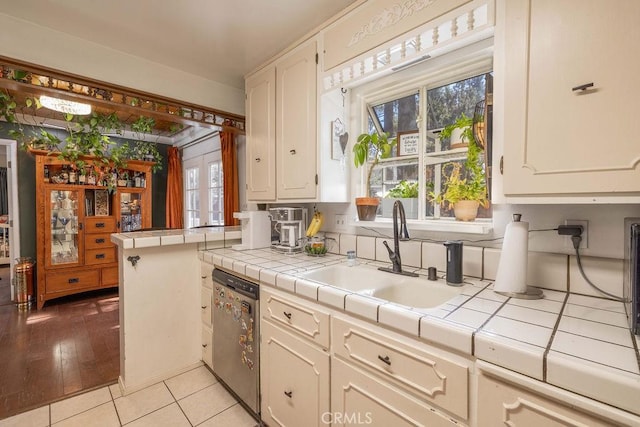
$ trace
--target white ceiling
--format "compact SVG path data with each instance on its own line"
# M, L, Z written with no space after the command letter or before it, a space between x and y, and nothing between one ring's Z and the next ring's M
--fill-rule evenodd
M18 1L0 1L0 12L112 48L237 88L244 88L244 75L353 2L353 0L108 0L22 0Z

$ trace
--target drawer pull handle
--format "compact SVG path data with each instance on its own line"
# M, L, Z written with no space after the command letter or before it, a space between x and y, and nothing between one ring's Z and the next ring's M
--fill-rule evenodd
M572 88L572 91L583 91L590 88L594 86L594 83L592 82L584 84Z
M67 280L69 284L79 283L79 278L71 278Z
M291 155L295 155L296 154L296 150L295 149L291 149L290 152Z
M391 365L391 362L389 356L382 357L381 355L378 355L378 359L380 360L389 366Z
M103 228L105 227L105 223L103 222L99 222L101 223L96 223L95 226L97 228Z
M105 243L105 239L103 238L97 238L99 239L95 239L95 243L98 244Z
M291 312L283 312L284 316L288 319L291 320L292 314Z
M95 257L97 259L104 259L106 255L103 253L99 254L96 254Z
M284 393L288 398L292 398L292 391L284 391Z
M206 304L205 306L201 306L201 310L202 308L203 310L207 308Z

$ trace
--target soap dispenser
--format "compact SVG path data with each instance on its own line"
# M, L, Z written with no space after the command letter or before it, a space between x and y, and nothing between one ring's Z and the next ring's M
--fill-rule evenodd
M463 255L463 241L451 240L444 243L446 250L446 284L453 286L458 286L462 285L463 279L462 265Z

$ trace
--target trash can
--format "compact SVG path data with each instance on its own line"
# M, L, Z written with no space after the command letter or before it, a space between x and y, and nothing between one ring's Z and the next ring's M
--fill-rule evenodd
M15 275L14 276L14 282L17 307L19 311L24 311L30 308L33 300L33 277L34 261L29 257L21 257L16 259L16 264L14 268Z

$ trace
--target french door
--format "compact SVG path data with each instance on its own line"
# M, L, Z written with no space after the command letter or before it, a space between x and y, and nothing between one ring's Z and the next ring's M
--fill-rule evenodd
M224 225L224 208L223 175L221 156L221 151L215 151L189 159L185 159L183 163L185 208L185 228L189 228L206 225Z

